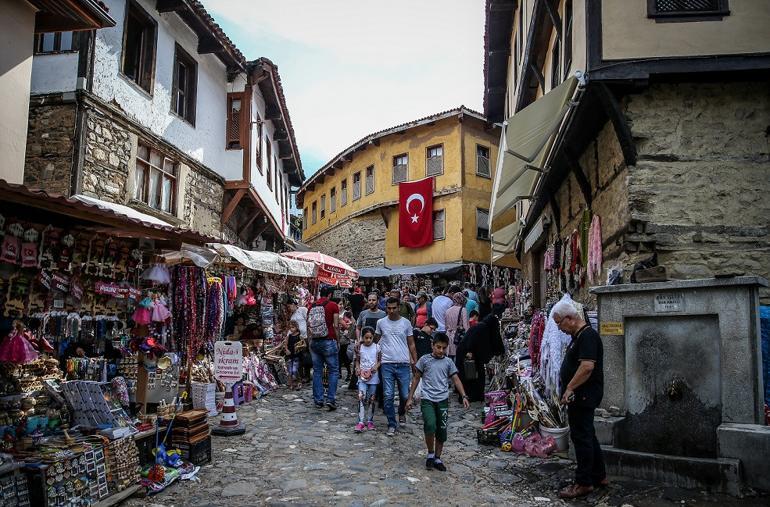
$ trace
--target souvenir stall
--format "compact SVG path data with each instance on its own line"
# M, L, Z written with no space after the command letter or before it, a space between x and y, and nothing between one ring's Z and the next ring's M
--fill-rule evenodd
M179 394L175 372L179 365L172 326L171 278L165 266L153 264L161 248L178 248L182 240L201 243L209 239L169 225L125 207L85 197L54 197L0 181L3 198L0 202L0 480L6 505L87 505L129 495L139 487L142 452L141 430L154 435L163 419L146 411L159 388L172 407ZM176 471L193 471L192 463L174 462Z

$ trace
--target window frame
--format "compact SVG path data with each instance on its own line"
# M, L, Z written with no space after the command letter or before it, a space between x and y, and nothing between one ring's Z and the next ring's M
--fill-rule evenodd
M557 34L554 40L553 46L551 50L550 90L553 90L561 81L560 63L561 53L561 41Z
M446 209L434 209L432 213L432 229L433 241L441 241L446 239ZM442 217L442 230L440 238L436 236L436 217L440 214Z
M489 213L489 209L480 208L476 207L476 239L484 241L490 241ZM483 229L479 225L479 217L480 213L486 213L487 219L486 238L478 232Z
M154 93L154 87L157 58L158 22L135 0L128 0L126 3L123 28L119 74L128 82L138 90L152 97ZM142 62L139 63L138 79L133 78L125 72L127 52L126 49L126 44L128 36L128 25L129 17L133 15L135 17L141 17L145 27L145 36L148 27L152 27L151 47L143 47L141 58L146 59L149 55L151 58L150 67L147 73L142 72Z
M198 76L197 69L198 62L177 43L175 43L174 63L171 96L171 106L170 110L172 114L187 122L194 127L195 123L197 100L197 78ZM181 91L184 95L185 109L183 114L176 110L178 103L179 83L178 72L180 63L189 65L192 71L192 76L188 73L186 85L190 88L186 91ZM243 101L242 99L241 111L243 111Z
M272 169L273 171L272 162L273 158L272 157L272 145L269 139L266 139L265 148L266 146L266 158L267 162L266 173L266 177L268 188L272 191Z
M729 0L715 0L717 4L717 8L706 11L680 11L658 12L656 4L657 0L647 0L647 17L656 20L656 22L666 22L677 21L681 22L694 21L711 21L720 20L725 16L730 15L729 4Z
M409 181L409 157L408 153L404 153L397 155L393 156L392 173L392 185L397 185L402 182L406 182ZM405 168L404 180L396 181L396 168L403 165ZM395 164L397 160L398 160L402 158L406 158L406 164Z
M264 174L263 169L262 157L263 153L262 145L263 141L263 121L260 117L259 112L256 112L257 137L255 149L255 162L260 174Z
M426 147L426 177L434 177L439 176L444 174L443 143L437 144ZM440 166L440 171L435 173L429 173L429 161L433 158L440 158L441 163ZM434 149L439 149L442 153L438 156L431 157L430 154L431 150L436 150Z
M170 215L176 215L178 196L179 166L179 160L175 159L151 144L140 139L137 146L136 156L134 162L134 193L131 200L139 202L156 211ZM155 170L160 176L160 185L157 190L159 203L157 207L150 202L150 197L149 193L151 176ZM163 209L163 193L162 195L163 183L167 180L171 180L171 195L168 210ZM139 163L144 167L141 190L136 184L136 179ZM159 156L160 160L161 166L155 165L152 161L152 153L154 152ZM165 168L165 161L170 161L173 167L173 172L168 172ZM140 152L143 147L147 150L148 158L144 159L140 157ZM137 194L139 190L140 195Z
M477 176L482 178L491 179L492 175L491 156L491 147L476 143L476 168L475 172ZM479 171L479 160L480 156L479 153L479 149L485 149L487 152L487 166L490 174L484 174Z
M360 200L362 196L361 187L361 171L356 171L358 172L353 173L353 186L352 184L353 190L353 196L352 201ZM358 194L356 197L356 185L357 184ZM357 181L355 180L357 176Z
M225 150L242 150L244 145L245 120L244 109L244 94L241 92L229 92L226 101L227 115L225 133ZM241 107L239 111L237 120L238 130L238 139L232 138L230 136L230 126L234 119L232 114L233 110L232 103L236 99L241 101Z
M348 198L348 191L347 176L341 180L340 185L340 207L346 206L348 201L347 196Z
M374 164L373 164L365 168L364 175L364 187L365 195L370 195L374 193L376 188L376 181L374 172L375 168ZM369 188L370 174L371 172L371 191Z
M35 34L34 51L34 55L43 55L64 54L75 53L79 52L80 32L72 31L59 31L57 32L46 32ZM70 49L64 50L61 49L61 44L62 34L66 32L72 34L71 44ZM52 51L44 51L42 48L45 37L50 35L54 37L54 45Z
M314 200L311 206L312 216L312 225L315 225L317 222L317 206L318 202Z
M327 205L326 199L326 195L325 193L321 195L320 200L320 219L322 220L325 218L326 214L326 203Z
M302 230L303 231L307 230L307 226L308 212L308 207L304 207L303 211Z
M337 209L336 202L337 193L336 190L336 186L332 186L330 190L329 196L329 200L330 214L335 213Z
M564 35L563 47L563 53L564 67L562 75L564 81L568 78L571 66L572 66L572 36L574 12L573 11L573 0L565 0L564 27L563 31Z

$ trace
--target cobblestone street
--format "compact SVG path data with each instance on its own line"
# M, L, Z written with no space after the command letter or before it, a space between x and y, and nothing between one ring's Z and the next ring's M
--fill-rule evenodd
M465 413L456 402L450 409L449 440L443 454L449 470L445 473L424 470L424 448L419 412L415 409L408 417L408 422L393 439L385 436L386 420L380 411L376 417L377 430L358 435L353 432L356 404L353 393L340 386L338 398L339 409L335 412L320 411L313 407L310 389L305 389L298 394L281 389L238 409L239 420L245 424L246 435L231 437L213 437L213 462L203 467L198 475L201 482L181 482L152 497L130 500L123 505L136 506L277 505L281 504L378 506L383 505L568 505L557 497L558 488L572 477L571 461L555 457L543 460L502 452L493 447L477 445L476 438L478 403ZM728 497L659 486L639 481L615 479L607 489L598 491L577 504L653 506L678 505L766 505L767 498L735 499Z

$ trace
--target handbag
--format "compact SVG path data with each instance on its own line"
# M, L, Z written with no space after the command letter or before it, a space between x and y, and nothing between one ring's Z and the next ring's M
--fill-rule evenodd
M305 338L301 338L295 345L295 354L299 353L307 349L307 341Z
M476 366L475 360L466 357L464 360L464 376L465 380L474 380L478 379L478 372Z
M453 341L454 345L456 346L460 344L464 338L465 334L465 330L462 324L462 314L463 308L461 307L458 313L458 320Z

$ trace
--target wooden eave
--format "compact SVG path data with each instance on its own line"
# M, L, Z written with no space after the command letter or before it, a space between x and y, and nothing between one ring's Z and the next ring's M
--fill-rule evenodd
M108 10L95 0L29 0L38 10L35 17L35 33L63 31L75 31L92 30L115 26L115 20L108 14Z

